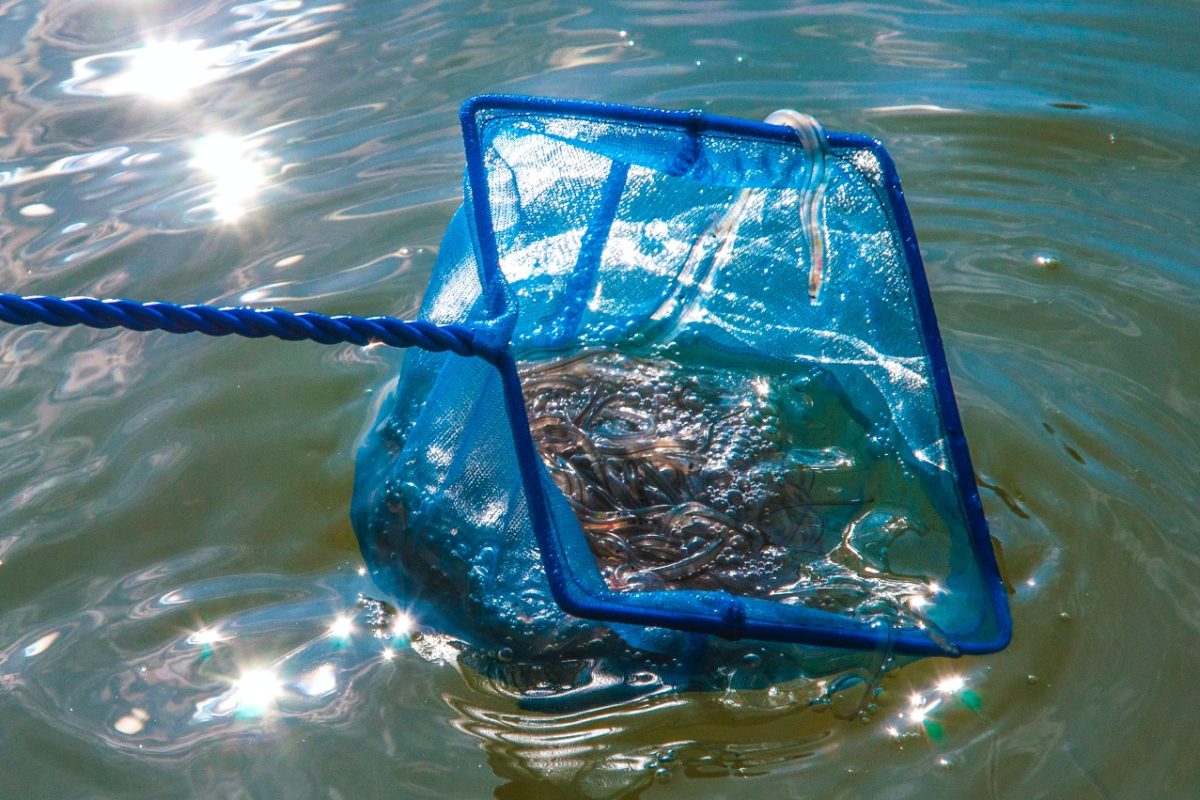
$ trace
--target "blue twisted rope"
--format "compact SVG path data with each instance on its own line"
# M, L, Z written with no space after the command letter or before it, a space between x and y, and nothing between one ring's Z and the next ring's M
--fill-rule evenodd
M22 296L0 293L0 321L21 325L41 323L60 327L83 325L102 329L122 327L137 331L161 330L171 333L200 333L211 336L235 335L252 338L274 337L290 341L309 340L324 344L349 343L362 346L375 342L398 348L416 347L435 352L447 351L466 356L475 355L494 357L502 348L482 331L455 325L440 326L419 320L410 322L384 316L360 317L347 315L329 316L312 312L296 313L274 308L220 307L197 304L181 305L165 302L141 303L123 299L103 300L87 297L60 298L47 296Z

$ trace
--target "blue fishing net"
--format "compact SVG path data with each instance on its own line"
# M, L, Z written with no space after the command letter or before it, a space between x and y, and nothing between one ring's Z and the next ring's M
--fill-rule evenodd
M760 123L708 115L533 98L494 96L471 99L461 111L467 162L463 204L449 225L419 316L428 322L474 328L479 356L409 351L395 390L359 455L352 519L376 582L417 610L423 621L506 656L570 658L614 651L669 654L679 669L691 669L733 640L777 642L793 661L850 647L949 655L997 651L1010 637L1008 610L970 465L915 238L892 163L879 142L824 130L808 117L783 111Z

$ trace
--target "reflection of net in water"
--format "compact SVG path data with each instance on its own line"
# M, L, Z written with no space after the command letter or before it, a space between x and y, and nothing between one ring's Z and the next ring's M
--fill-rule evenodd
M924 624L913 612L923 606L931 586L887 572L886 546L912 528L904 516L882 513L867 494L877 485L880 468L853 447L839 446L825 423L809 424L827 443L814 447L814 434L794 430L797 415L825 402L812 387L821 381L790 380L730 371L685 369L674 361L595 351L572 357L526 364L520 372L533 436L544 464L576 513L608 586L617 590L707 589L815 606L859 616L879 615L897 623Z

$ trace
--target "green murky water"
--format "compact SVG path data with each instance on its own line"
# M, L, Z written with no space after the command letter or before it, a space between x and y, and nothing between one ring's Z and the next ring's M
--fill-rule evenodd
M0 9L0 272L4 291L279 305L335 312L412 314L461 190L457 103L481 90L552 94L761 117L784 105L810 112L830 127L882 138L898 164L921 242L985 504L1014 591L1015 641L1003 654L953 661L928 658L887 678L877 711L866 723L807 709L785 690L751 697L669 696L555 717L530 713L438 659L449 654L437 639L368 636L354 598L370 591L347 517L354 449L398 358L377 350L25 327L0 333L0 797L735 797L1140 797L1196 794L1193 656L1200 646L1197 434L1200 164L1194 4L920 2L901 11L868 5L642 1L598 5L341 2L166 3L147 0L12 0Z

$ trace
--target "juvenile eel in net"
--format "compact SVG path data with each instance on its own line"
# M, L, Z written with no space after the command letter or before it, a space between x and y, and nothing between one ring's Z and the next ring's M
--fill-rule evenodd
M612 351L590 351L563 358L524 363L520 371L534 441L548 472L576 514L605 581L613 590L706 589L773 599L854 614L883 614L897 622L921 623L905 599L927 591L927 585L903 577L864 572L829 556L841 535L829 537L824 513L831 503L813 500L811 492L819 471L798 465L787 456L795 445L761 379L684 368L670 360L640 358Z
M684 374L671 362L646 360L611 352L594 352L523 366L521 375L533 436L545 466L577 514L606 581L615 589L690 588L759 595L795 582L804 570L804 555L818 552L822 533L820 516L805 507L803 477L784 467L784 443L773 408L747 384L740 392L702 374Z

